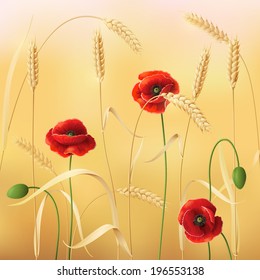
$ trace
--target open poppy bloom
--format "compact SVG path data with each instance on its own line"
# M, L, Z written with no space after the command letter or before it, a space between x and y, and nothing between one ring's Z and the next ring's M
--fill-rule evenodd
M59 122L55 127L50 129L46 136L46 142L50 147L52 151L56 152L63 157L68 157L74 155L82 156L91 150L95 148L96 144L94 138L88 134L86 128L81 121L75 119L71 119L63 122Z
M179 86L178 82L171 77L167 72L159 71L148 71L141 73L138 77L141 81L135 85L132 91L132 95L135 101L139 103L140 107L149 112L156 113L163 113L169 103L165 98L161 96L163 92L164 93L170 92L175 94L179 94ZM147 103L152 97L156 97L148 103Z
M209 200L201 198L201 199L188 200L182 207L179 213L178 220L180 224L184 227L186 237L191 241L195 243L209 242L211 240L222 232L222 225L223 223L221 217L215 216L216 208Z

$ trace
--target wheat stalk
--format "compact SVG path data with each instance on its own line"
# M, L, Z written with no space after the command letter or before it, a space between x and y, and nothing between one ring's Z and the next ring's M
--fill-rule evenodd
M130 193L131 197L141 199L139 200L145 201L157 207L158 207L162 208L164 202L162 198L156 194L153 193L147 190L147 189L131 186L130 189ZM128 197L129 196L129 192L128 188L120 188L116 191L123 195Z
M38 83L39 70L38 55L38 51L35 42L31 42L30 46L29 47L28 66L28 81L32 90L33 91L34 91Z
M234 89L236 85L237 79L238 81L239 67L239 60L240 54L239 49L240 47L239 42L237 39L233 39L235 40L230 41L229 46L229 51L228 70L228 75L229 79L232 89Z
M94 39L94 48L93 50L95 62L96 72L99 82L102 82L104 78L105 72L105 58L104 53L103 40L100 32L98 31L97 30Z
M204 49L204 50L201 56L201 59L198 66L197 67L195 80L194 82L192 95L194 99L195 100L196 100L201 92L206 76L207 73L210 56L209 49Z
M187 22L188 20L190 23L203 29L212 36L216 39L224 42L229 43L230 40L228 35L223 31L218 28L219 27L215 25L202 17L197 15L198 14L190 13L186 15Z
M134 52L138 52L137 53L141 51L141 45L139 41L130 29L121 22L117 20L113 19L103 19L103 20L108 28L114 32L120 37L126 41L126 42Z
M187 97L183 96L180 94L167 93L163 93L162 95L165 99L169 101L179 108L183 110L188 114L189 114L194 121L201 130L202 131L208 131L210 130L210 126L208 122L202 113L193 100L188 99Z
M21 148L31 155L34 153L34 155L35 159L40 166L45 168L49 170L53 173L56 174L53 167L51 160L46 157L39 149L33 148L32 144L28 141L25 139L21 138L16 141L16 144Z

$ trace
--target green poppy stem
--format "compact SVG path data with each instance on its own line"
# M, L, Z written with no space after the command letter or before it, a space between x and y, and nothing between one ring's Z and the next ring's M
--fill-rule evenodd
M228 250L229 254L230 260L232 260L232 255L229 244L224 234L222 232L221 234L224 240Z
M71 203L70 212L70 224L69 241L68 256L68 260L72 259L71 258L71 250L73 230L73 198L72 185L71 178L69 178L69 182L70 196L70 205ZM72 164L72 154L69 159L69 171L71 170Z
M45 190L44 192L50 197L53 202L56 212L57 220L57 234L56 247L55 260L59 259L58 258L59 245L60 235L60 219L58 207L56 202L52 195L47 191ZM28 187L28 189L41 189L38 187Z
M210 156L209 167L208 171L209 181L209 200L211 201L212 194L211 179L211 166L214 152L218 144L225 141L231 144L232 147L234 151L236 160L237 161L237 165L238 167L240 166L239 157L236 149L234 144L229 139L225 138L224 139L220 139L214 146ZM232 261L232 257L230 248L227 240L224 234L222 232L221 234L224 239L229 252L230 258ZM209 260L211 259L210 242L208 242L208 246Z
M159 247L158 258L160 261L161 257L162 248L163 234L164 225L165 215L166 204L167 188L167 179L168 175L167 170L167 154L165 150L164 155L164 200L162 214L161 226L160 237L160 242ZM161 121L162 129L163 139L164 147L166 144L165 129L164 122L164 118L162 113L161 115Z
M232 146L235 153L236 158L237 162L237 166L241 166L240 165L238 154L236 149L233 143L229 139L225 138L224 139L220 139L215 145L213 148L213 149L210 156L209 165L208 173L209 183L209 200L211 201L212 194L211 179L211 168L213 156L215 150L218 144L225 141L231 144L231 146Z
M211 251L210 242L206 243L208 244L208 259L211 260Z

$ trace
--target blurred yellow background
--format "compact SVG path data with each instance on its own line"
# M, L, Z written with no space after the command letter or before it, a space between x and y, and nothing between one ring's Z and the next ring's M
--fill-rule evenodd
M259 77L260 67L259 50L260 4L259 0L238 1L234 0L205 1L201 0L183 1L168 0L148 1L85 0L65 1L0 0L0 37L0 94L1 116L5 86L9 65L14 53L26 34L32 17L32 25L16 66L11 90L10 115L27 69L27 45L34 39L39 47L51 32L64 21L80 15L89 15L122 21L142 43L142 54L135 54L124 41L106 27L99 19L79 19L66 24L51 37L39 54L40 76L36 91L35 144L52 162L56 172L60 173L68 170L69 161L52 152L45 143L45 136L49 129L61 121L71 118L81 119L97 143L96 149L81 157L73 157L73 168L85 168L95 171L109 183L109 179L102 142L99 105L99 94L92 51L94 31L100 30L104 39L105 57L105 77L102 87L104 109L111 105L132 131L140 111L139 105L133 101L131 93L140 73L150 70L160 70L168 72L179 82L181 93L190 98L196 70L203 48L210 48L211 55L207 78L197 104L212 125L211 133L202 133L192 121L190 128L185 155L183 178L184 185L194 179L208 180L208 164L211 151L215 143L221 138L232 138L232 96L227 73L228 46L215 40L205 32L185 21L185 13L196 13L216 24L233 38L237 37L241 46L241 53L248 66L255 91L256 105L259 111ZM22 137L30 141L31 137L32 94L27 82L23 88L8 137L8 141L0 177L0 259L34 259L33 246L33 202L15 207L8 206L15 202L6 196L7 190L16 183L32 184L32 174L31 157L16 145L15 141ZM244 189L237 192L238 210L240 229L240 247L238 259L260 259L260 240L259 165L252 166L257 147L256 129L250 85L244 65L241 62L238 83L235 91L236 101L236 143L241 163L247 171L248 179ZM163 156L152 163L144 163L163 148L160 115L144 112L136 133L145 136L144 144L134 170L133 185L163 196L164 174ZM161 209L137 199L132 199L133 259L157 259L161 219ZM178 229L180 155L175 142L168 150L168 167L169 175L162 259L181 259L181 253L179 248ZM128 182L129 161L132 136L126 132L111 115L105 133L115 188L125 188ZM55 253L56 231L56 217L52 204L48 201L43 214L40 259L53 259ZM106 196L102 196L89 206L82 219L82 223L85 236L103 224L111 222L111 214ZM73 178L74 199L81 213L95 198L104 193L101 185L91 178L83 177ZM188 120L187 114L170 104L164 114L167 140L176 132L184 138ZM116 245L114 235L110 232L88 246L94 259L116 259ZM122 233L128 242L128 217L127 198L117 193L116 197ZM229 241L231 237L230 218L230 205L216 198L217 215L221 216L224 222L223 231ZM207 259L207 244L193 244L185 241L185 259ZM62 195L54 193L60 209L62 222L61 239L67 241L68 229L66 204ZM228 259L228 253L223 240L220 236L212 241L212 259ZM217 152L214 157L212 172L212 184L220 189L223 184ZM36 183L40 187L54 176L36 164ZM195 183L188 193L188 198L208 197L208 190ZM233 152L228 145L222 145L230 175L232 172ZM73 259L86 259L90 258L83 249L73 250ZM61 241L59 259L66 259L66 248ZM135 140L135 152L141 141ZM68 184L64 181L64 187L68 192ZM76 234L75 242L80 240ZM122 253L123 259L128 257Z

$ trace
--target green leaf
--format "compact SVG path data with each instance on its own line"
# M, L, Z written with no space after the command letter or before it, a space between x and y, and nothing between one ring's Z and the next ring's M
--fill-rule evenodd
M8 190L7 195L10 198L14 199L18 199L22 198L26 196L29 190L28 186L24 184L17 184L13 186Z
M238 189L242 189L244 187L246 180L246 172L244 168L239 166L237 167L233 170L233 171L232 175L233 181L235 185Z

